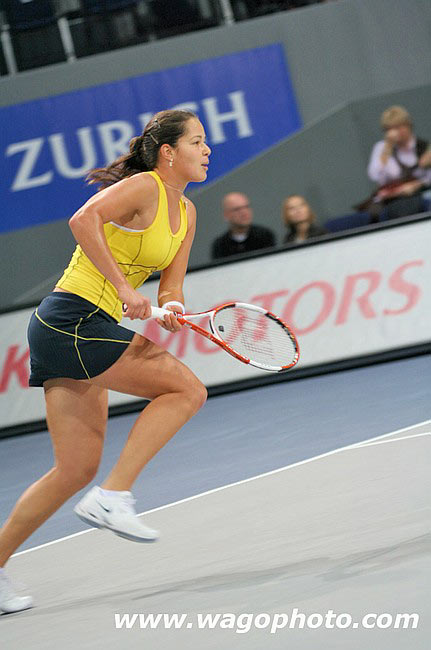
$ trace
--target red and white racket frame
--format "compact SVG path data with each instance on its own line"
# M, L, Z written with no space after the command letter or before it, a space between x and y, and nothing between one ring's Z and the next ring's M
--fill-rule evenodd
M289 326L277 316L271 312L259 306L249 304L240 302L228 302L220 305L211 310L197 313L185 314L174 312L179 323L188 327L194 331L207 338L237 359L242 362L267 371L276 372L284 372L291 369L298 363L300 355L300 351L298 342L293 332ZM280 366L273 366L252 360L242 355L236 351L227 343L220 338L214 325L214 318L217 313L225 309L233 308L235 307L244 308L261 313L277 322L285 331L291 340L295 350L293 360L288 365ZM151 309L152 313L151 317L162 319L165 315L172 314L172 311L152 306ZM190 320L200 319L208 316L211 333Z

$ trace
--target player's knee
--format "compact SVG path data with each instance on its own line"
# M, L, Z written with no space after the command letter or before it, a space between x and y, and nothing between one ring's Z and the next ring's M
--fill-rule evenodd
M91 482L95 477L98 470L99 462L95 460L93 461L87 461L79 465L78 462L75 466L69 465L63 465L57 466L57 474L65 489L75 492L83 488Z
M208 392L205 386L200 382L196 388L196 395L195 393L196 404L198 408L198 411L204 405L208 397Z
M98 470L99 462L95 462L93 463L89 463L85 465L81 470L78 475L78 479L82 484L83 488L84 487L89 484L96 476Z
M194 412L197 412L205 403L208 397L208 393L206 387L195 377L194 380L190 382L187 387L187 398Z

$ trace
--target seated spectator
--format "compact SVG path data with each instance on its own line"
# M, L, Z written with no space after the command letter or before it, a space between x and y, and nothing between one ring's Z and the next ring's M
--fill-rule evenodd
M378 184L378 189L374 194L368 208L376 218L384 209L386 219L416 214L426 209L422 192L431 186L431 150L428 142L414 135L412 120L406 109L400 106L391 106L381 115L381 124L384 134L384 138L375 144L372 151L368 167L368 177Z
M248 197L244 194L237 192L233 192L226 195L223 200L223 211L224 219L228 222L229 227L228 231L213 242L212 249L212 258L217 259L265 248L272 247L275 245L275 237L271 230L262 226L252 225L253 213Z
M297 195L292 195L283 200L282 211L282 219L287 229L286 234L282 243L302 243L306 240L326 234L327 230L316 223L316 217L311 207L304 197Z

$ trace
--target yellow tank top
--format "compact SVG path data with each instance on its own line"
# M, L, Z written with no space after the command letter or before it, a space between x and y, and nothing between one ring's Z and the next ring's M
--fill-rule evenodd
M162 270L170 264L178 251L187 231L187 218L185 201L180 199L180 226L176 234L172 233L169 220L167 196L163 183L156 172L147 172L156 180L159 190L158 209L154 220L149 227L141 231L128 229L111 222L104 224L104 230L109 248L131 286L136 289L142 285L153 272ZM74 293L98 306L119 322L122 317L122 306L116 289L101 273L89 259L78 244L67 268L56 286Z

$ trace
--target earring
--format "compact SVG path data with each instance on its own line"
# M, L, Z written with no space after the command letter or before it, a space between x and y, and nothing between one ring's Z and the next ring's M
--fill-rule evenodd
M169 162L169 166L172 167L173 166L173 162L172 158Z

